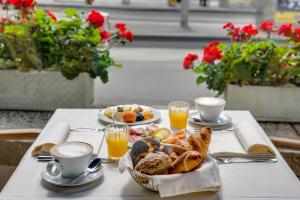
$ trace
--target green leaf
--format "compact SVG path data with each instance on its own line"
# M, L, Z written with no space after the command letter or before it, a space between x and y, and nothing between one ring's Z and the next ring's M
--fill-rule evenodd
M118 68L122 68L124 66L122 64L118 63L113 63L113 66Z
M80 16L78 14L78 12L76 9L70 8L66 8L68 9L64 9L64 11L65 15L69 18L76 17Z
M100 78L103 83L107 83L109 79L108 75L108 71L106 70L102 70L100 74Z
M194 68L194 73L199 74L203 73L203 68L201 66L197 66L199 67Z
M204 82L205 82L206 78L207 77L201 75L199 76L198 77L196 81L198 85Z
M34 13L36 18L40 18L39 19L43 18L47 16L47 14L44 10L40 9L35 9Z

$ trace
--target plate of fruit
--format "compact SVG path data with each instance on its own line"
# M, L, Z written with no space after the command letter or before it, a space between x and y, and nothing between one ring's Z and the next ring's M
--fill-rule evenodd
M161 118L160 112L157 110L151 107L142 105L132 104L130 105L124 105L112 106L102 110L98 113L98 117L101 122L106 123L126 124L131 126L151 123L157 121Z

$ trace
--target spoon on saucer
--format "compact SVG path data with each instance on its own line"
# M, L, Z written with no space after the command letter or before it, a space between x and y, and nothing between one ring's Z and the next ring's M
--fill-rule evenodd
M56 166L54 162L50 162L47 164L47 168L46 169L48 173L52 176L54 176L54 177L59 175L60 173L60 171Z
M92 173L94 173L100 170L101 168L102 170L102 163L100 158L96 158L94 159L90 162L86 171L74 179L73 179L68 183L70 184L74 184L78 182L81 178L87 176Z

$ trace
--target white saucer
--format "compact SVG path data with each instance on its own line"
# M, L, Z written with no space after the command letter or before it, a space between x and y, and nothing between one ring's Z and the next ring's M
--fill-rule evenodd
M220 115L217 121L211 121L213 122L203 120L198 112L192 112L194 113L190 113L189 122L190 122L197 125L204 126L215 127L224 126L230 124L232 122L232 118L230 116L223 114Z
M41 175L42 179L51 184L59 186L64 186L71 187L78 186L90 183L99 179L103 174L103 168L96 172L88 174L88 175L81 178L75 183L71 183L73 179L71 178L67 178L63 177L59 174L60 175L54 176L52 175L47 172L47 165L43 170Z

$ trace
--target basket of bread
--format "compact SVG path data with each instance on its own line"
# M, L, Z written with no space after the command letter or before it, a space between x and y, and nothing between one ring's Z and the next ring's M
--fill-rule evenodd
M131 150L121 159L119 164L126 167L134 180L143 187L152 191L159 191L157 179L158 175L173 175L192 172L202 167L202 164L207 158L208 147L210 143L212 130L209 128L203 128L198 132L193 133L186 137L176 140L176 142L171 144L159 142L159 141L153 138L149 137L143 139L135 142L132 146Z

